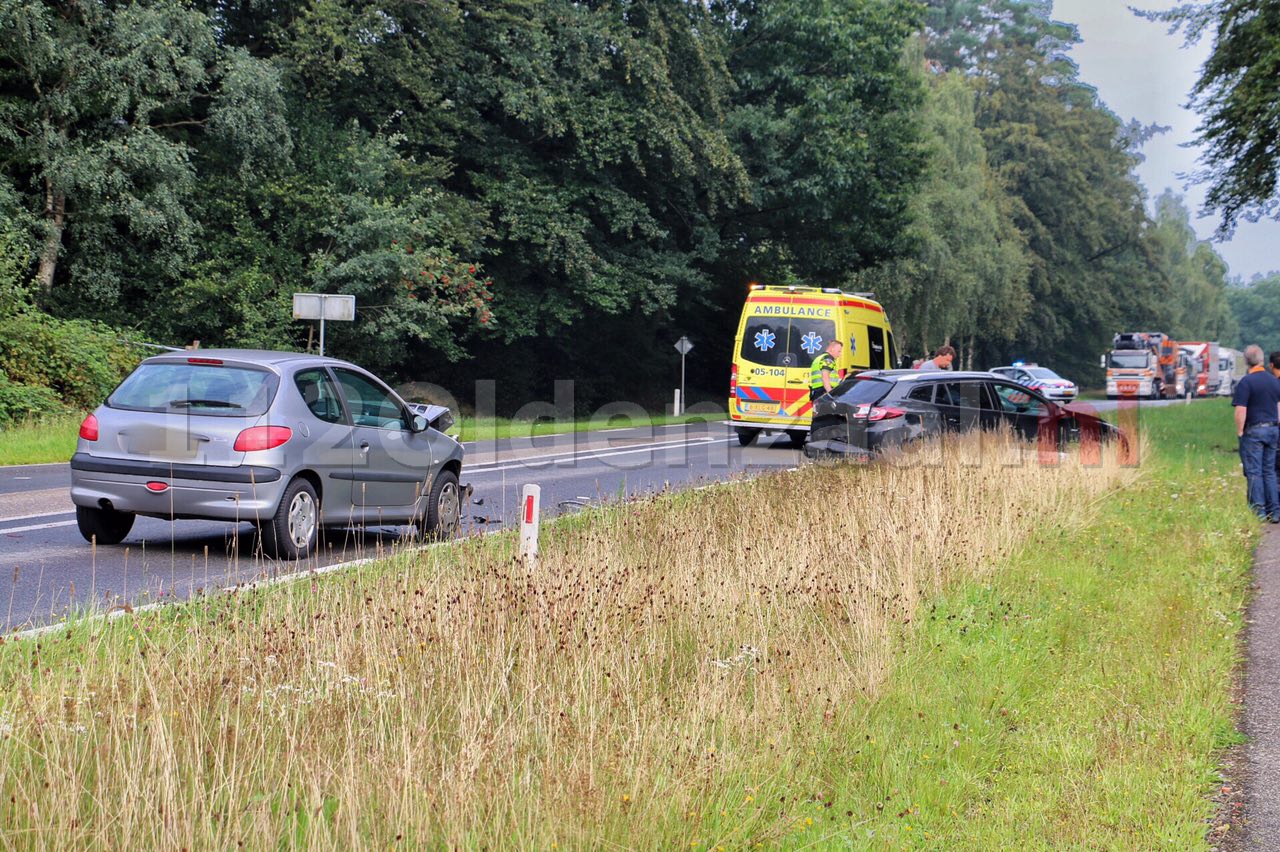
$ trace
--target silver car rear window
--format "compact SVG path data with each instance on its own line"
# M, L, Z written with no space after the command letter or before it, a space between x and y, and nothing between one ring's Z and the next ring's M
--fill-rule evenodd
M204 416L255 417L264 414L273 399L278 382L276 376L267 370L210 363L160 363L141 364L112 394L107 401L109 408L168 413L189 413Z

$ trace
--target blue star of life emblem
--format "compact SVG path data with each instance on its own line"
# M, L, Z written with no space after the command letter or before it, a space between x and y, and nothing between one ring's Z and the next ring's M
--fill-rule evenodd
M812 356L821 348L823 340L816 332L809 332L801 338L801 346L805 352Z
M762 351L767 351L775 346L776 340L776 334L768 329L764 329L756 334L754 339L756 348Z

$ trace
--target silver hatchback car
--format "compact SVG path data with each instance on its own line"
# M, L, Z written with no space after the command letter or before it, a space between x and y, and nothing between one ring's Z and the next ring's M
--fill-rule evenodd
M266 552L283 560L307 557L315 548L321 527L415 523L422 532L441 538L454 534L465 497L461 484L462 445L442 432L452 422L447 408L410 406L372 374L341 360L296 353L227 349L166 354L144 360L82 424L77 450L71 460L73 501L81 534L89 541L115 545L127 536L137 515L166 519L210 519L257 524Z

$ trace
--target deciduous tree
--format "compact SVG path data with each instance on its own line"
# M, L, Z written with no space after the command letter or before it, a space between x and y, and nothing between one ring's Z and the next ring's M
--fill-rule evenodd
M0 0L0 142L5 148L7 171L39 219L38 281L47 298L60 282L71 286L64 302L85 301L105 312L119 307L122 291L143 281L143 288L179 278L193 250L200 225L190 211L198 138L204 136L232 151L248 168L256 161L288 154L288 142L278 84L272 69L241 52L221 48L206 16L177 0L119 4L86 1ZM59 260L70 243L69 268L60 274Z
M1280 199L1277 195L1277 173L1280 167L1280 90L1275 83L1280 76L1280 6L1272 0L1215 0L1208 2L1184 4L1169 12L1141 12L1148 18L1169 23L1174 30L1184 27L1189 43L1211 35L1214 46L1190 95L1190 106L1202 115L1197 141L1203 147L1197 179L1208 184L1206 209L1222 214L1219 235L1229 236L1241 215L1248 219L1280 215Z

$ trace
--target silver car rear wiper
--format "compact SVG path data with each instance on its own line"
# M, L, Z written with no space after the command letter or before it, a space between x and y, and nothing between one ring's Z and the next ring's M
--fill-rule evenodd
M168 406L173 408L197 406L204 407L231 408L244 408L244 406L224 400L200 399L181 399L168 401Z

